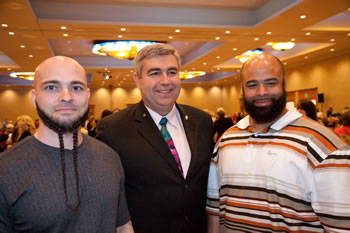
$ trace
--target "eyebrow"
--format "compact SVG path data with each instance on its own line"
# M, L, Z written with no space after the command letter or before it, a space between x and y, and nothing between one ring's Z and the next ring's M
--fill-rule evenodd
M152 68L148 70L147 73L149 73L153 71L162 71L162 69L160 68ZM167 71L172 70L178 70L178 68L176 67L169 67L167 70Z
M43 86L49 84L60 84L60 81L56 80L46 80L48 81L44 81L43 84L42 82L40 86ZM86 86L86 84L84 82L80 81L73 81L68 84L73 85L77 84L81 85Z

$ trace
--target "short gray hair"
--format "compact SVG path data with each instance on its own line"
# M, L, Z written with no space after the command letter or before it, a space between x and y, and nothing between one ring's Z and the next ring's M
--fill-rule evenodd
M180 68L181 64L181 60L180 56L176 50L171 46L167 44L161 43L156 43L147 46L143 48L139 51L134 59L134 62L136 73L140 79L141 75L142 65L142 61L150 57L156 56L169 55L173 55L176 59L178 64L178 68Z

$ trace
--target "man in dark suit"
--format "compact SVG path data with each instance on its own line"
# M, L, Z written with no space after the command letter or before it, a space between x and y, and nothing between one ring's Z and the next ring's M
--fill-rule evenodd
M205 207L208 170L212 149L212 121L209 115L200 110L190 106L175 103L180 91L179 71L181 62L180 57L174 48L165 44L154 44L141 49L134 60L136 71L134 75L134 80L141 93L142 101L133 106L111 115L101 120L97 126L97 137L119 153L125 172L125 186L128 205L133 225L136 233L206 233L206 226Z

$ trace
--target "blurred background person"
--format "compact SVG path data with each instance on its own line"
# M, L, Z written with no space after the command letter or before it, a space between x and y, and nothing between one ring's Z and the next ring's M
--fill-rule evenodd
M213 135L214 142L216 142L225 131L232 126L233 126L233 122L231 118L225 116L225 112L223 108L221 107L220 106L217 110L216 115L217 113L217 120L214 122Z
M298 111L302 114L316 121L317 121L317 118L316 114L317 112L316 107L312 101L307 99L306 99L299 101L299 102L297 106Z
M342 127L340 127L334 130L335 133L341 138L349 145L350 145L350 110L346 110L348 111L344 111L341 115L341 118L343 123Z

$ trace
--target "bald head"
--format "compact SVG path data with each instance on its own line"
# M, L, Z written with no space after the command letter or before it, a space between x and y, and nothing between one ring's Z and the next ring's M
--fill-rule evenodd
M267 54L262 53L264 54L259 54L253 57L243 64L240 74L242 82L244 78L254 73L256 74L260 72L264 72L267 69L271 70L274 73L282 78L284 83L285 75L284 68L282 63L277 57Z
M37 88L43 80L54 76L54 77L65 76L80 77L86 83L87 83L86 78L86 73L84 69L78 62L71 58L64 56L55 56L49 58L45 60L36 68L35 73L34 84L35 88Z

